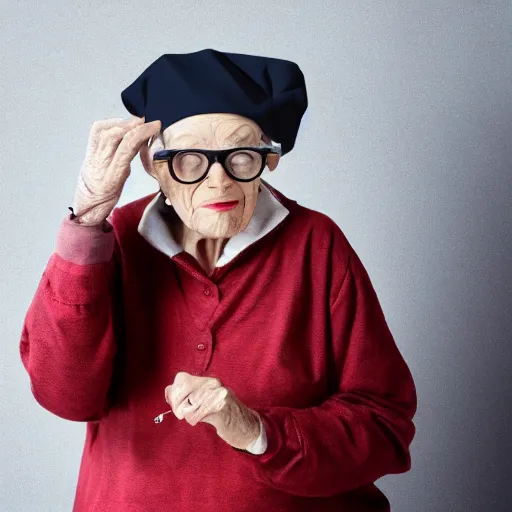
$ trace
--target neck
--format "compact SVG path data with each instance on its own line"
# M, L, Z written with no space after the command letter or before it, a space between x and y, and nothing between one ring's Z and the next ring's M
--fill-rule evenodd
M178 218L172 227L173 236L178 243L180 243L184 251L192 256L208 274L211 274L215 268L217 262L220 257L229 238L210 239L205 237L199 233L190 229Z

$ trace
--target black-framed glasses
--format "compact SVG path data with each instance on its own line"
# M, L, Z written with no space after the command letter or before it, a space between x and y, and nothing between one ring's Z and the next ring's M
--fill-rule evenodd
M169 170L173 178L177 181L184 184L192 184L197 183L205 179L213 163L218 162L222 165L226 173L234 180L240 182L249 182L254 180L262 174L267 162L267 158L270 153L281 155L280 146L239 147L221 150L189 149L169 149L156 151L152 159L156 161L168 161Z

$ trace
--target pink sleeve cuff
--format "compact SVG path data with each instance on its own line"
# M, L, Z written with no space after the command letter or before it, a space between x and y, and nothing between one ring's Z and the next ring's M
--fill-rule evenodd
M103 231L101 227L93 227L83 226L73 221L67 216L61 223L57 236L55 251L61 258L72 263L83 265L100 263L109 261L112 257L114 249L115 235L113 230L107 232Z

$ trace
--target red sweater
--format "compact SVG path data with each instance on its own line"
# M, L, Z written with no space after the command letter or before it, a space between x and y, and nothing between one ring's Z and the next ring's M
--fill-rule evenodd
M412 421L416 408L416 393L411 374L394 341L365 268L339 227L329 217L301 206L274 190L274 195L291 213L273 229L207 277L190 255L181 252L170 258L152 245L136 231L143 212L154 194L116 209L111 220L114 230L108 233L63 221L59 235L59 251L52 254L24 321L20 350L35 398L44 408L63 418L88 423L74 507L74 512L267 512L378 512L389 511L389 502L372 482L385 475L410 470L409 447L415 432ZM165 410L164 391L179 371L217 378L262 418L269 446L261 456L235 450L218 437L213 427L202 422L194 427L170 414L159 426L152 419Z

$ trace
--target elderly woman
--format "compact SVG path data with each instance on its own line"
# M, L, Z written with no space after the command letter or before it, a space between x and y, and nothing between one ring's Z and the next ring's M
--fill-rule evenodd
M307 102L303 75L296 64L283 60L206 50L192 54L164 54L122 93L123 102L134 118L98 121L93 125L71 215L63 220L56 245L26 316L21 341L21 357L29 375L34 396L41 405L61 418L88 423L74 507L75 512L138 512L389 511L389 502L373 482L386 474L406 472L410 467L409 447L414 435L415 387L408 368L393 339L366 270L341 230L326 216L299 205L261 180L263 169L275 170L280 157L292 149ZM158 181L160 191L115 209L133 159L139 153L146 171Z

